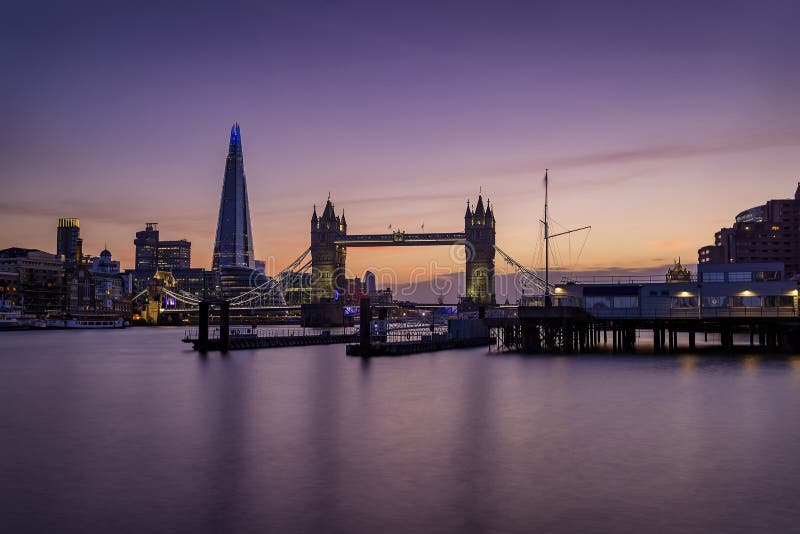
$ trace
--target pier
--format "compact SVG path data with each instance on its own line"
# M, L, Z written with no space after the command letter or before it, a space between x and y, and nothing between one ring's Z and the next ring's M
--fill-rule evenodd
M328 330L315 330L308 332L304 329L260 329L255 327L237 326L230 326L230 308L227 301L220 299L207 299L199 303L199 328L186 330L183 342L191 344L194 350L205 352L217 350L223 352L246 349L269 348L350 343L357 341L358 337L354 329L342 329L339 333ZM209 333L209 315L213 307L219 307L219 327Z
M498 351L518 351L526 353L559 353L564 354L609 351L613 353L635 353L641 331L652 335L652 346L647 348L654 353L672 353L685 350L696 351L701 343L707 349L714 347L726 351L739 347L765 351L790 353L800 351L800 318L791 309L753 308L742 310L717 310L699 315L696 311L646 315L641 314L639 310L632 310L625 314L591 313L579 307L519 307L516 317L486 319ZM684 341L679 345L679 333ZM734 343L737 336L741 342Z
M324 330L320 332L308 333L303 329L264 329L245 327L229 327L228 336L223 336L220 330L216 329L205 339L201 341L199 334L195 329L187 330L183 342L191 344L194 349L200 352L238 350L268 348L295 347L299 346L322 345L352 343L358 340L358 335L351 328L339 333Z

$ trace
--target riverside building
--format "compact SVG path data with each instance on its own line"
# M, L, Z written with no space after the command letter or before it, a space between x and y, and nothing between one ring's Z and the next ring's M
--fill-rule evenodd
M768 200L765 204L753 207L743 211L736 216L732 227L720 229L715 235L714 244L700 248L698 252L698 261L699 265L714 264L757 263L778 262L784 264L786 278L794 278L800 275L800 184L799 182L793 198Z

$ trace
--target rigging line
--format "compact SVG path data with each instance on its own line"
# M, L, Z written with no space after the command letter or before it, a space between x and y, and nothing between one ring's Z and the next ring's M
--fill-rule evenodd
M591 232L591 228L589 228L577 256L576 261L576 267L584 248L588 241L589 236Z

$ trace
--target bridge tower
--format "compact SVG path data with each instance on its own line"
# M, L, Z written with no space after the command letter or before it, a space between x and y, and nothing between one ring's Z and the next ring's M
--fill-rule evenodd
M317 214L315 205L311 221L312 290L312 302L319 302L320 300L334 298L336 289L341 290L344 286L346 255L346 246L335 243L347 235L347 225L343 211L341 217L335 215L334 207L329 194L325 208L321 216Z
M485 210L481 194L478 199L474 212L471 208L468 201L465 217L466 286L466 296L478 304L496 304L495 283L495 218L488 199Z

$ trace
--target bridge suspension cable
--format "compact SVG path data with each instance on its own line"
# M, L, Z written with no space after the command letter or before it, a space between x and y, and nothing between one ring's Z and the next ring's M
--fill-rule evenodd
M190 293L176 289L168 289L164 288L163 293L174 298L178 301L185 304L197 306L202 301Z
M512 257L507 253L497 246L495 245L495 249L503 258L511 266L521 275L524 281L532 285L543 293L549 293L548 289L552 289L554 288L553 284L550 284L542 278L533 270L526 267Z
M245 292L230 300L231 305L239 305L251 302L255 300L263 297L265 293L269 293L283 286L284 281L301 265L310 252L310 246L289 265L277 274L275 278L270 278L265 282ZM301 268L299 272L307 269L311 262L309 261Z

